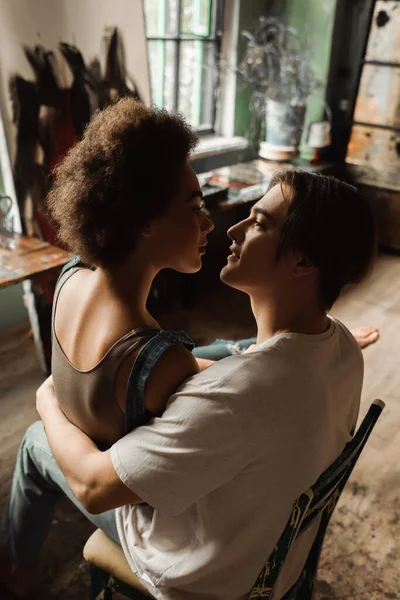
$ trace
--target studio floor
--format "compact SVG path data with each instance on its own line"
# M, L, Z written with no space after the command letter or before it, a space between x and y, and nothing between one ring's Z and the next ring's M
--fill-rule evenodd
M350 328L365 324L377 326L381 333L380 341L365 350L365 378L360 418L364 415L373 399L380 398L386 402L386 407L343 494L330 524L320 565L317 600L359 599L366 600L400 599L400 371L398 366L400 358L400 256L381 255L369 280L344 292L331 312ZM0 511L4 504L9 487L18 445L27 426L38 418L35 408L35 391L45 377L39 367L32 339L25 331L13 336L0 336L0 440ZM93 527L67 502L59 508L44 551L40 575L43 587L42 600L75 600L89 598L89 581L87 565L82 557L82 548ZM254 335L254 325L246 296L218 285L215 293L209 294L192 310L178 310L161 318L164 328L184 329L200 343L208 343L217 337L232 339Z

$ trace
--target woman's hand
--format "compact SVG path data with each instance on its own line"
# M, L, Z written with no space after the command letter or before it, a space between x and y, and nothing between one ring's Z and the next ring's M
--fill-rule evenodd
M59 409L59 405L57 399L54 388L52 376L49 376L42 384L38 389L36 393L36 408L42 420L49 409L55 407Z

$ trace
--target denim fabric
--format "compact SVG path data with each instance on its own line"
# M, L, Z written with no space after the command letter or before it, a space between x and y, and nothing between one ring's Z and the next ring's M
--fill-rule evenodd
M229 356L236 354L240 354L251 345L256 343L256 338L249 338L238 341L224 340L217 340L209 346L199 346L194 348L193 353L195 357L218 361Z
M137 427L144 424L152 415L145 410L144 390L146 381L155 365L167 349L174 346L182 345L191 351L194 346L193 341L183 332L170 332L161 330L145 344L139 353L132 368L128 382L126 397L125 428L127 433Z
M80 260L80 256L76 255L71 261L64 265L62 269L59 277L59 281L63 275L69 270L78 266L82 266L82 264Z
M34 565L39 562L41 550L52 524L57 503L66 495L87 518L97 527L103 530L110 538L119 543L114 509L98 515L92 515L86 511L72 492L62 472L56 463L49 446L42 422L38 420L28 428L23 439L18 452L10 496L1 520L1 538L11 557L15 562L24 565Z

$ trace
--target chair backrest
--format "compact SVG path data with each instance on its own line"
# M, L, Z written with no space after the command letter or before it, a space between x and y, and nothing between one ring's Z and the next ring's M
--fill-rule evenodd
M271 599L273 589L281 568L292 544L299 535L321 514L321 519L317 535L298 583L308 587L308 595L304 598L311 598L311 592L318 566L318 562L323 540L329 520L345 485L370 434L385 405L382 400L375 400L353 438L346 446L340 455L334 462L318 479L315 484L300 496L294 503L291 514L285 528L267 562L261 571L250 593L249 600ZM298 597L294 593L291 597ZM296 588L301 588L296 583Z

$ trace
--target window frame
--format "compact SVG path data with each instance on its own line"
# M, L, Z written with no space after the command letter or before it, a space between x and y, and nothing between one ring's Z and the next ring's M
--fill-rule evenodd
M222 37L224 21L224 0L209 0L211 7L209 14L208 30L211 34L207 35L181 33L182 5L184 0L177 0L178 26L178 34L150 35L147 32L146 15L144 9L145 19L145 23L146 43L154 41L161 41L165 45L166 42L170 41L175 43L174 86L174 91L173 110L176 111L179 105L179 85L180 53L181 43L187 41L200 41L204 43L213 43L215 46L215 63L217 68L216 85L213 91L213 99L211 123L211 127L207 125L200 125L194 128L196 132L199 136L216 134L216 124L218 108L218 101L220 82L220 74L218 66L221 55ZM150 68L151 68L149 61L149 73L151 78ZM152 103L154 101L151 90ZM165 67L165 57L164 59L164 69ZM164 57L165 55L165 46L164 48ZM200 98L200 103L202 102L202 98Z

